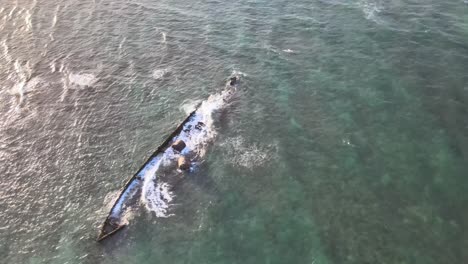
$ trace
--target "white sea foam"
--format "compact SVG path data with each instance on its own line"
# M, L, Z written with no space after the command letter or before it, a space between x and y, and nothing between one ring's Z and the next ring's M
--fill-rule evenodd
M169 207L169 204L172 200L172 194L169 190L169 186L166 184L157 182L157 172L162 162L165 158L165 153L160 153L155 159L155 161L148 165L140 174L144 180L142 190L141 200L147 209L155 213L157 217L168 217L167 211Z
M24 82L20 82L16 84L15 84L9 91L11 95L17 96L18 100L18 104L21 105L24 101L25 94L26 92L26 87L25 89L26 83Z
M156 183L152 182L144 186L146 186L143 200L145 205L148 210L154 212L156 217L169 217L173 215L168 212L169 208L174 196L170 190L171 186L169 184L162 182Z
M221 143L224 153L228 157L226 160L229 164L240 167L248 169L252 169L256 167L260 167L264 165L267 161L277 158L277 154L278 150L277 144L274 143L266 145L262 145L255 143L247 143L244 138L240 137L229 138L225 142Z
M163 78L164 76L168 71L167 69L158 69L154 70L152 75L154 79L158 80L159 79Z
M121 55L123 51L123 47L125 42L126 42L126 37L125 37L120 41L118 49L119 51L119 55Z
M188 115L189 114L195 110L200 101L190 101L183 104L179 107L179 109Z
M53 15L52 21L51 28L54 28L56 25L58 19L57 16L59 11L59 7L58 4L54 12L54 17Z
M55 61L52 61L49 65L50 68L52 73L54 73L56 70L56 66Z
M238 70L233 70L232 72L232 76L244 76L242 77L248 76L247 74Z
M377 5L377 3L366 1L361 1L359 4L360 7L365 15L366 19L370 20L374 22L379 23L379 19L377 15L381 12L381 8Z
M232 93L228 90L226 90L221 93L215 95L211 95L207 100L203 101L197 110L192 118L184 127L184 129L190 127L195 127L199 124L203 124L200 129L192 129L188 132L183 132L174 139L180 139L185 141L187 145L186 151L196 151L199 155L203 156L205 149L205 145L214 139L217 133L215 129L214 124L213 114L218 111L222 109L225 105L226 101L224 100Z
M343 138L341 142L343 144L341 145L348 146L353 146L355 145L351 143L350 139L346 138Z
M104 203L103 201L104 206L103 208L105 212L107 212L112 209L113 204L114 202L118 197L120 193L120 191L118 190L111 192L107 194L104 198Z
M62 72L65 70L65 66L63 62L60 64L59 70L57 71Z
M80 86L92 86L97 81L96 77L92 74L85 73L81 74L70 73L68 76L68 81L72 84ZM60 72L62 69L61 67Z
M283 52L288 53L295 53L295 51L288 48L289 49L284 49Z
M24 18L26 26L26 30L29 31L32 29L32 25L31 14L29 10L26 10L25 18Z
M162 34L162 42L165 43L166 43L166 33L164 32L160 33Z
M33 91L36 86L41 82L41 79L37 77L31 78L30 77L32 74L32 69L30 65L29 61L23 64L18 60L16 60L13 65L14 69L14 74L11 75L11 79L15 81L16 83L9 91L10 94L16 96L18 99L18 105L22 105L25 99L27 93Z

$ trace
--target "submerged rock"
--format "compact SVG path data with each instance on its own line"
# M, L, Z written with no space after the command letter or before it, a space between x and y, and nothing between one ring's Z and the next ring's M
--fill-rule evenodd
M172 144L172 148L177 151L179 151L179 152L183 150L186 146L185 142L182 140L177 140Z
M195 124L195 129L199 130L203 130L201 129L206 125L202 122L198 122L196 126Z
M179 156L178 163L178 168L182 170L189 170L191 165L191 163L189 159L183 156L181 156L180 158Z
M231 77L230 80L230 86L232 86L236 85L238 80L237 81L237 77Z

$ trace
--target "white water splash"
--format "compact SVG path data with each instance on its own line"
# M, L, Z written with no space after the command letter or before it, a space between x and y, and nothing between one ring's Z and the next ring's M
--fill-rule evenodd
M288 53L295 53L295 51L288 48L289 49L284 49L283 52Z
M164 32L161 33L162 37L162 42L165 43L166 43L166 33Z

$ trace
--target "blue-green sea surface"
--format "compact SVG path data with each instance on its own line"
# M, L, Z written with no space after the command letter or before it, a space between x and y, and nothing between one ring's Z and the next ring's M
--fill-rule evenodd
M0 0L0 263L50 264L99 263L208 263L415 264L468 264L468 2L461 0L440 1L426 0L283 0L199 1L165 0L61 0ZM186 116L186 110L219 90L232 73L244 74L236 101L228 107L217 124L217 135L198 170L171 187L173 196L166 217L158 217L140 204L128 215L130 226L101 244L95 241L102 223L123 185Z

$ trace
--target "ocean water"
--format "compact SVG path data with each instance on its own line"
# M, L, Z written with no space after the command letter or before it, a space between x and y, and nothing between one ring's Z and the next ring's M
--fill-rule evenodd
M468 2L461 0L440 1L422 0L323 0L271 1L91 0L0 0L0 263L310 263L315 264L366 263L413 264L468 263L468 39ZM122 186L186 116L186 111L223 87L226 79L235 72L244 74L239 95L217 124L217 135L198 169L171 187L172 197L165 217L158 216L141 205L129 213L129 227L102 243L95 242L100 227Z

